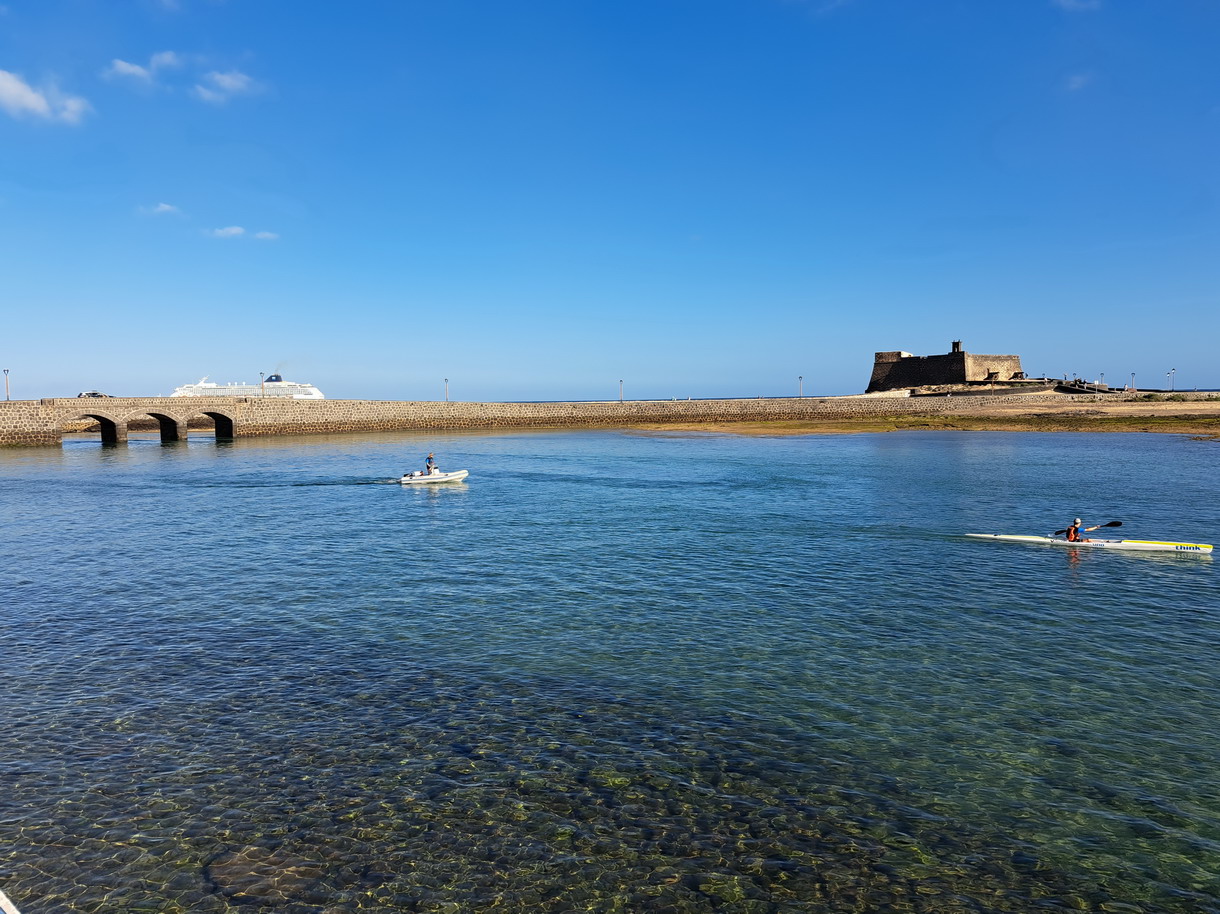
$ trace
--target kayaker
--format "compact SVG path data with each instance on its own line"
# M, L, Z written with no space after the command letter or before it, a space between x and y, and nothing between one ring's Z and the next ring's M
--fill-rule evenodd
M1066 533L1066 539L1071 542L1087 541L1081 539L1081 532L1092 532L1102 525L1098 525L1086 528L1082 531L1081 529L1082 519L1077 517L1074 520L1073 524L1068 527Z

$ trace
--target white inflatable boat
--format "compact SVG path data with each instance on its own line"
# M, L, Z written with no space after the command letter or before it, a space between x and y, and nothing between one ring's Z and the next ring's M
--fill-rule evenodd
M400 482L405 485L415 485L460 482L470 474L466 469L450 472L441 472L427 473L420 471L406 474L401 477Z

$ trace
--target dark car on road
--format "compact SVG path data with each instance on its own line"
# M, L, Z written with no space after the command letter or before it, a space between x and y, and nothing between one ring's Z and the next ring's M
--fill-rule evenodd
M77 396L80 398L109 398L112 396L96 390L82 391Z

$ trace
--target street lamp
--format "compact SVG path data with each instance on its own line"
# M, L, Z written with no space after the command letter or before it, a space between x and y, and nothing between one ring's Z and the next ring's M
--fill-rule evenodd
M9 394L9 382L8 377L9 373L9 369L5 368L3 371L5 378L5 397L6 401L10 399Z
M448 386L448 378L444 378L444 394L445 400L447 403L449 399Z
M623 401L623 380L621 379L619 380L620 390L620 403L624 402Z
M803 398L803 376L798 376L798 397Z
M260 397L265 397L265 384L264 380L265 376L265 372L260 371Z
M1136 388L1135 385L1135 372L1131 372L1131 380L1130 385L1133 392Z
M1170 370L1167 375L1168 379L1169 379L1171 392L1174 390L1174 376L1176 372L1176 368Z

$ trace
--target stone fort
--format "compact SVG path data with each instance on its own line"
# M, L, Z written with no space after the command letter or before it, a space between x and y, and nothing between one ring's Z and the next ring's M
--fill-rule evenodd
M872 392L929 386L958 385L987 382L1026 381L1019 355L988 355L969 353L963 350L961 341L952 341L950 353L920 357L904 351L876 352L873 369L867 392Z

